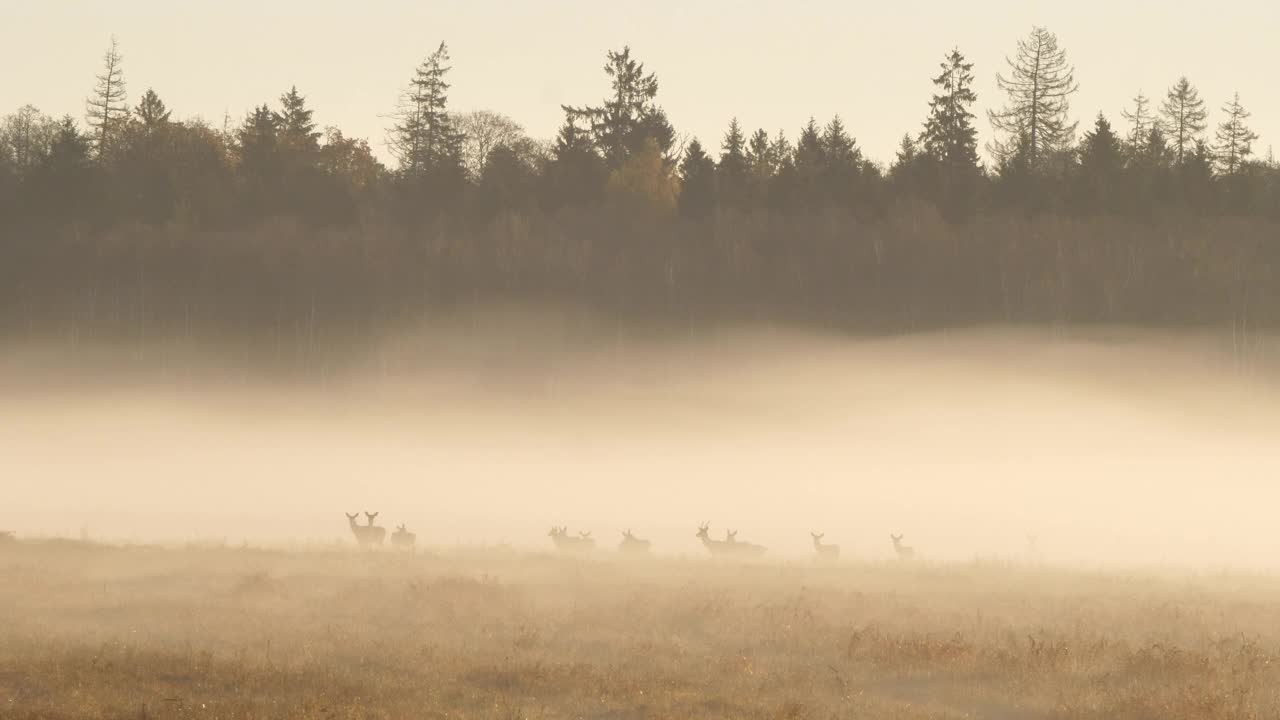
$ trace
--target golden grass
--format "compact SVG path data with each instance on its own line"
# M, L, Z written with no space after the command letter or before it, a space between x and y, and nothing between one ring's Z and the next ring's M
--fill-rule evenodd
M113 547L70 542L17 542L0 545L0 718L594 718L605 720L660 718L1083 718L1280 718L1280 580L1266 576L1088 572L1008 565L923 566L897 565L722 564L695 558L626 562L612 557L568 558L495 549L410 554L363 553L332 548L295 552L250 549Z

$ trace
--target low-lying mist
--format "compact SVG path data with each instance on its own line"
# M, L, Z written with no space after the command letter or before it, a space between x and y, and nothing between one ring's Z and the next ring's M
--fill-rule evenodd
M717 538L728 528L780 558L808 557L811 530L842 546L845 559L879 561L893 557L888 534L900 532L925 560L1033 559L1062 564L1273 568L1280 556L1277 373L1254 362L1243 368L1228 341L1136 331L978 329L870 339L755 328L692 338L638 339L609 326L495 311L429 322L368 348L358 366L288 377L253 371L252 353L223 358L205 348L52 349L7 346L0 384L6 398L0 420L1 527L25 536L81 536L114 541L296 545L351 541L343 512L378 511L381 526L406 524L426 546L508 544L549 550L548 527L590 530L607 551L628 527L664 554L704 554L693 533L706 520Z

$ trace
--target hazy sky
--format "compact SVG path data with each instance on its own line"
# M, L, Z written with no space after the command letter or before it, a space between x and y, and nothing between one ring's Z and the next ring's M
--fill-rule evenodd
M904 131L916 132L926 111L933 76L944 53L956 45L974 62L981 109L997 99L994 75L1033 23L1056 31L1076 68L1081 91L1072 101L1073 114L1085 124L1101 109L1118 124L1120 111L1140 88L1157 97L1182 73L1201 89L1216 126L1221 105L1238 89L1262 138L1255 150L1262 156L1280 134L1280 100L1272 74L1280 55L1274 39L1280 24L1280 4L1272 0L1237 0L1228 6L1175 0L1082 0L1054 3L1026 0L939 1L795 0L785 3L667 0L628 4L566 0L527 2L420 0L222 0L211 4L163 0L0 0L6 20L0 24L0 113L30 102L48 113L83 116L83 102L113 32L123 48L130 101L152 86L179 116L200 115L219 124L225 111L238 121L250 106L274 99L294 83L310 99L320 125L334 124L383 150L385 119L412 69L443 39L453 54L451 106L456 110L487 108L507 112L536 136L551 137L562 119L560 104L594 102L606 94L607 80L601 69L606 50L627 44L661 80L660 100L678 129L716 146L731 116L748 128L785 129L792 138L810 114L822 121L837 112L872 158L888 161ZM984 143L990 130L983 114L979 126Z

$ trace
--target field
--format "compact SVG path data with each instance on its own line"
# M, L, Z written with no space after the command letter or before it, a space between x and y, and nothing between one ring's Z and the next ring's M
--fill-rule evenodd
M636 718L1275 718L1280 710L1280 578L1262 575L1067 570L1029 563L726 563L695 556L625 561L608 551L586 559L501 548L454 548L408 554L361 552L337 546L288 551L239 547L128 547L52 540L0 543L0 718Z

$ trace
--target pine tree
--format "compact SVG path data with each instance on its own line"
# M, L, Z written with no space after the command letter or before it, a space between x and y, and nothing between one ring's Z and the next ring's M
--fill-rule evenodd
M236 133L236 148L238 152L240 176L244 184L244 200L250 214L266 214L280 210L282 195L282 169L280 159L279 129L277 116L265 103L250 112Z
M1200 135L1207 127L1207 112L1196 88L1195 89L1184 75L1168 92L1162 110L1169 138L1172 142L1175 159L1178 165L1183 165L1188 154L1193 150Z
M717 170L718 194L721 201L725 206L741 209L747 206L749 199L749 170L746 141L737 119L733 118L723 140L721 154Z
M290 91L280 96L281 110L275 116L281 144L292 153L305 156L312 156L318 152L320 134L313 119L313 111L306 107L305 97L299 94L297 89L294 85Z
M1033 169L1041 168L1046 160L1060 151L1070 147L1077 125L1068 121L1069 97L1078 90L1073 67L1068 63L1065 51L1059 47L1057 37L1044 28L1034 27L1028 38L1019 42L1015 59L1005 59L1011 69L1009 77L997 74L998 85L1008 96L1009 102L1003 109L989 111L989 118L995 131L1004 133L1006 137L992 142L988 148L1002 163L1008 165L1017 155L1017 162Z
M88 123L95 131L98 153L102 154L108 149L117 131L117 124L122 122L128 117L128 110L122 64L123 58L118 49L117 41L113 35L110 46L103 57L104 66L103 73L97 76L93 94L86 102L86 115Z
M1252 143L1258 139L1258 135L1247 126L1246 122L1251 115L1240 103L1238 91L1229 103L1223 106L1222 110L1226 115L1226 119L1219 127L1216 134L1217 144L1215 149L1220 170L1224 175L1232 176L1239 172L1252 152Z
M1148 139L1151 129L1157 125L1158 121L1150 112L1148 108L1150 101L1141 90L1133 100L1134 108L1132 112L1126 110L1122 111L1122 117L1130 123L1130 129L1125 139L1126 148L1131 159L1142 153Z
M717 187L716 167L713 160L706 154L698 140L694 138L687 146L679 168L681 183L678 205L681 216L693 218L705 217L712 211L716 204Z

